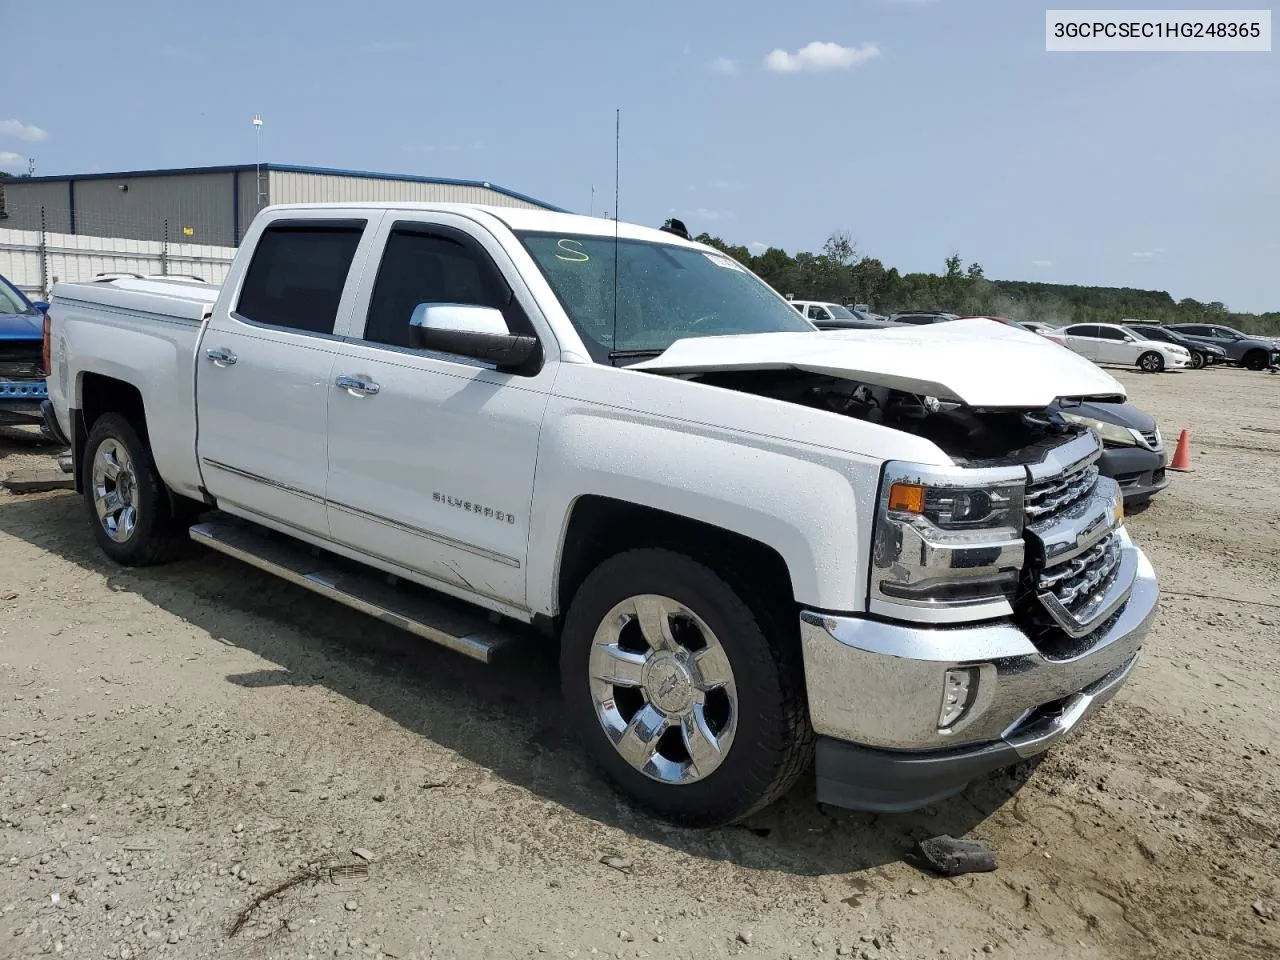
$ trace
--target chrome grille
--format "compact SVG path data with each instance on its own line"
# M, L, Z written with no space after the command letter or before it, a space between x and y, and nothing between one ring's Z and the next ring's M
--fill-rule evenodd
M1076 557L1040 572L1036 582L1039 594L1051 593L1063 607L1074 615L1079 615L1095 596L1109 587L1120 566L1121 550L1118 535L1112 533Z
M1149 448L1154 450L1161 444L1161 437L1158 430L1152 431L1141 431L1140 434L1145 445Z
M1091 463L1082 468L1029 484L1026 490L1024 505L1028 522L1032 527L1052 521L1056 516L1093 493L1099 474L1097 466Z

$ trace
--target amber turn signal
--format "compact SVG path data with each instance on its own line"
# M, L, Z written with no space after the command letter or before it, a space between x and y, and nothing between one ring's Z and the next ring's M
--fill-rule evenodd
M924 512L926 492L926 486L919 484L896 482L891 485L889 493L888 506L889 510L920 514Z

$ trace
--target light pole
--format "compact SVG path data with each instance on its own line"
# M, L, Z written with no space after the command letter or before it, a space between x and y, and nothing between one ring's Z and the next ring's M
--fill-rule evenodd
M263 119L260 114L255 114L252 121L256 134L255 179L257 195L257 206L260 211L264 205L264 193L261 172L261 150Z

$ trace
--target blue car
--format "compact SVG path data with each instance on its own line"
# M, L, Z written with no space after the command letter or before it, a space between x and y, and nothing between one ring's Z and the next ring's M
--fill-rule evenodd
M43 365L43 334L44 314L47 304L33 303L4 277L0 275L0 425L25 424L39 425L43 423L41 405L47 395Z

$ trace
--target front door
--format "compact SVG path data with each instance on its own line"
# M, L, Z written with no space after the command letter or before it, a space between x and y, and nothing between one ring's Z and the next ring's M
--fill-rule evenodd
M459 595L481 595L521 609L525 603L525 565L539 432L555 367L547 362L524 374L505 373L478 361L415 349L410 344L410 318L420 304L451 303L501 308L512 332L535 333L525 305L533 302L497 242L474 222L450 214L389 215L381 231L382 259L356 305L341 358L334 368L329 400L329 523L333 538L370 556L420 575L425 581Z
M1065 329L1066 345L1074 352L1095 361L1099 360L1097 329L1096 325L1077 325Z
M313 534L327 535L327 516L324 501L327 466L327 415L332 368L340 341L333 335L344 306L344 286L365 227L365 221L274 221L260 234L233 310L219 309L210 319L196 358L197 449L204 486L228 512L269 520Z
M1098 362L1121 365L1131 365L1135 363L1139 352L1134 343L1125 339L1127 335L1120 330L1112 327L1103 326L1096 328L1099 336L1095 346Z

